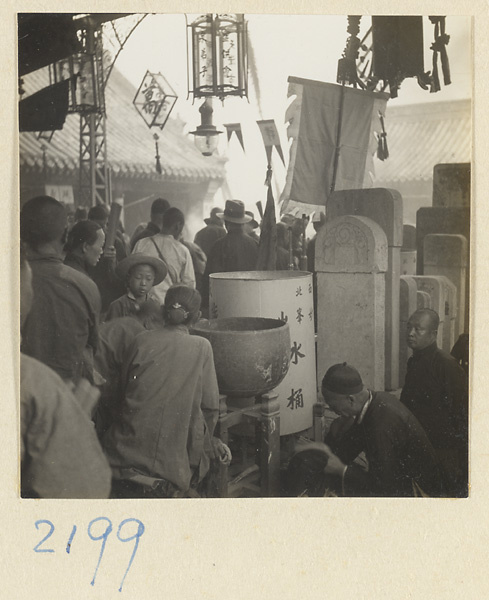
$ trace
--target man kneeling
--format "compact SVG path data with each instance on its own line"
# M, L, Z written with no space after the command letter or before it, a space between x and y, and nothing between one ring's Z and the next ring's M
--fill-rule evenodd
M341 416L332 425L324 450L329 457L323 472L327 475L335 475L341 478L342 493L346 496L387 496L391 497L426 496L443 496L440 472L434 450L425 432L413 414L394 396L385 392L372 392L364 386L360 375L354 367L344 363L332 366L325 375L322 382L322 393L325 401L333 411ZM353 462L363 450L368 462L368 472Z

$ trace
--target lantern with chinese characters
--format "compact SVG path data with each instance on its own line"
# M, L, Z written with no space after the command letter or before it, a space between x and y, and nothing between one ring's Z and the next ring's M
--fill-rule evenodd
M133 101L134 105L146 123L150 128L154 126L163 129L177 99L177 94L161 73L151 73L147 71Z
M192 58L192 81L193 87L190 91L195 98L213 96L222 99L229 95L247 97L247 42L246 38L247 26L243 15L215 14L207 14L201 16L188 26L191 31L189 38L191 45L189 54Z
M65 59L57 62L50 66L50 76L51 84L70 79L70 89L69 104L68 111L71 113L76 112L83 113L98 112L104 110L104 95L102 89L100 78L97 74L97 70L95 54L87 52L72 55Z

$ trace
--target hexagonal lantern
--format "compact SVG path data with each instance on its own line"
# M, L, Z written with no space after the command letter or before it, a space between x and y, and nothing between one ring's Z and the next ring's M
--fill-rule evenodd
M192 58L192 84L194 88L190 91L195 98L213 96L222 99L230 95L243 97L247 95L247 25L243 14L204 14L187 27L192 31L188 37L189 45L189 54Z
M161 73L151 73L147 71L133 101L135 107L146 123L150 128L154 126L163 129L178 97L176 93L166 79Z

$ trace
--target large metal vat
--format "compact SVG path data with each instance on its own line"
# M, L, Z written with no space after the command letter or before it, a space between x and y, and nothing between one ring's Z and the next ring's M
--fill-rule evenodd
M317 400L312 273L299 271L253 271L245 272L217 273L210 275L210 318L245 317L260 317L284 320L290 325L290 368L282 382L275 388L279 395L280 405L280 425L281 435L295 433L312 427L313 415L313 405Z
M198 322L192 329L191 333L206 337L212 345L219 388L221 393L234 397L249 397L262 394L276 387L283 379L288 371L290 358L290 337L288 323L274 319L250 317L237 317Z

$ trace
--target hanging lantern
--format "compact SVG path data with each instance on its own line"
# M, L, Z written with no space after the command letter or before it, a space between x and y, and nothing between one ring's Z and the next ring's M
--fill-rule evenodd
M85 52L72 55L65 59L57 62L50 66L50 77L51 83L57 83L64 80L70 79L70 92L68 112L95 112L102 109L103 95L100 88L100 83L97 74L95 55L91 53Z
M222 100L227 96L247 96L247 25L242 14L237 15L221 14L207 14L200 17L187 27L192 31L188 37L190 49L189 54L192 58L192 89L188 91L193 94L194 98L211 96L218 97Z
M139 113L150 128L156 126L163 129L178 97L176 93L161 73L151 73L147 71L133 101L133 103Z
M204 156L211 156L217 147L218 141L218 135L222 133L212 122L212 115L213 111L212 106L211 99L207 98L199 109L201 116L201 125L197 126L196 130L189 133L195 136L194 141L197 148Z

